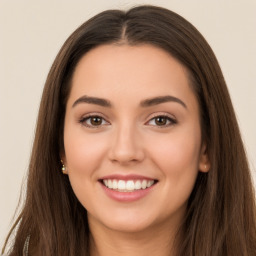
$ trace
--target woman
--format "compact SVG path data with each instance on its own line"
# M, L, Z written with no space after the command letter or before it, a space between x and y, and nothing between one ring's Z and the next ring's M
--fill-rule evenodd
M55 255L194 255L199 256L256 255L256 219L254 193L247 161L231 101L218 63L211 49L200 33L189 23L177 14L162 8L150 6L140 6L125 12L113 10L100 13L79 27L66 41L55 60L47 78L42 98L29 170L27 193L24 207L10 234L17 230L9 255Z

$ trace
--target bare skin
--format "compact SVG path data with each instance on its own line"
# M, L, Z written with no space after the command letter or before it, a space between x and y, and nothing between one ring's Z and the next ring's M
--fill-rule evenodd
M138 256L148 256L150 251L150 255L163 256L175 255L173 245L174 235L173 233L176 227L170 227L170 230L166 230L163 225L159 225L148 231L135 233L117 232L104 228L97 230L97 227L94 228L93 224L91 222L91 227L93 231L92 235L91 248L91 256L98 256L107 255L106 251L107 252L114 256L124 255L125 256L131 255Z
M174 240L175 235L180 226L185 214L187 202L193 188L198 172L207 172L210 166L206 152L206 146L201 137L199 110L198 102L193 92L184 67L166 52L150 45L131 46L125 45L104 45L96 48L87 53L79 62L73 75L71 92L67 103L64 130L64 140L65 152L62 157L67 168L66 173L69 177L73 189L78 199L88 212L88 221L91 232L91 255L96 256L135 255L151 255L164 256L175 255ZM147 184L147 188L142 188L144 180ZM121 188L121 183L125 184L125 189ZM134 188L137 181L139 187Z

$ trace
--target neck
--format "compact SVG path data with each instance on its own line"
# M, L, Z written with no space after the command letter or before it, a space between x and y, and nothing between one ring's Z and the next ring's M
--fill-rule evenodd
M167 226L165 222L164 225L159 225L155 227L148 228L147 230L136 232L124 232L113 230L111 230L106 227L102 227L99 229L91 223L90 227L91 231L91 249L90 256L109 256L107 255L115 256L126 256L130 255L137 256L146 256L150 255L165 256L175 256L174 242L177 229L172 226Z

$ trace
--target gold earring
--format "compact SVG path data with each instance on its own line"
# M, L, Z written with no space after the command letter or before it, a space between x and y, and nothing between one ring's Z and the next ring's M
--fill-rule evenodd
M65 174L66 168L62 160L61 159L62 167L62 173Z

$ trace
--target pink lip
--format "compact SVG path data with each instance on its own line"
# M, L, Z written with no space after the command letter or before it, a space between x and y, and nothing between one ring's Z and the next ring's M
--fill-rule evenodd
M154 180L156 179L144 176L134 174L128 175L112 174L114 175L110 175L106 176L100 178L99 180L111 179L122 180Z
M116 201L123 202L129 202L136 201L143 198L144 197L153 190L156 184L156 183L151 186L151 187L144 189L136 190L132 192L120 192L116 190L110 189L104 185L100 180L99 182L103 190L107 196Z

